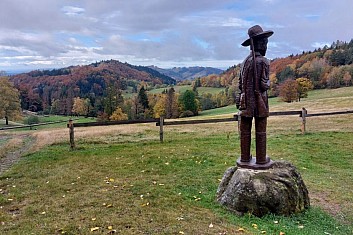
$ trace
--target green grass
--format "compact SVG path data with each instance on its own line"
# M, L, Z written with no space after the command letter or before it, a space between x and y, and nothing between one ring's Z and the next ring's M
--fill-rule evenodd
M264 234L279 234L283 231L286 235L333 234L353 234L353 170L353 128L352 115L308 118L307 123L308 134L300 135L300 120L297 116L283 117L270 117L268 124L268 153L273 160L288 160L298 168L308 188L312 207L303 213L288 217L269 215L262 218L257 218L250 215L236 216L219 205L215 200L215 196L219 181L226 169L234 164L240 153L237 126L233 123L208 124L177 126L165 126L164 144L158 142L159 129L153 125L122 126L118 131L103 135L98 132L99 128L77 128L77 150L70 151L68 143L58 143L26 156L21 161L0 177L0 234L107 234L109 225L120 234L224 234ZM336 103L337 109L351 109L353 105L353 91L352 87L339 89L315 91L302 101L289 104L270 99L271 110L296 110L304 104L310 110L321 110L330 109ZM207 116L230 115L235 109L234 105L215 110L209 110ZM94 137L84 134L94 132ZM62 128L65 135L68 129ZM97 231L90 231L98 226ZM238 229L245 229L243 233Z
M201 117L207 116L211 116L224 115L233 114L233 115L237 113L238 111L238 110L235 105L231 105L229 106L223 107L214 109L206 110L199 113L199 116L203 116Z
M198 87L200 88L197 88L199 94L208 93L214 94L218 94L220 92L225 90L225 88L204 87L203 87ZM187 90L192 90L192 89L191 85L185 85L181 86L173 86L173 87L177 93L182 93L186 91ZM162 93L165 89L170 89L168 88L157 88L159 89L154 89L147 92L154 94L158 94Z
M308 98L303 98L300 102L286 103L281 101L279 97L269 98L270 111L278 111L297 110L301 110L302 107L305 107L309 112L314 113L320 112L320 110L325 111L327 110L332 111L353 109L353 87L343 87L345 88L314 90L309 92ZM200 112L200 116L210 116L225 115L234 114L238 112L234 104L229 106L210 110L207 110Z
M239 151L237 134L232 135L229 141L224 133L214 129L208 133L196 134L190 131L180 131L170 129L166 135L166 141L163 145L156 141L144 141L144 136L152 133L147 132L135 137L137 142L131 143L121 143L112 141L107 145L93 139L86 139L78 142L78 150L70 151L67 144L57 144L30 155L1 177L0 186L3 193L0 197L1 210L0 219L5 224L0 227L0 231L7 234L54 234L64 232L68 234L89 234L91 228L100 227L96 233L109 233L109 225L122 234L177 234L181 231L187 234L216 234L226 231L230 234L235 234L240 227L250 234L260 234L265 231L269 234L277 234L281 231L287 234L348 234L352 232L352 199L353 176L351 172L353 144L353 133L319 132L303 136L294 134L271 134L268 143L268 149L273 159L285 158L297 165L311 193L325 192L327 202L341 204L342 210L339 218L350 225L341 224L316 206L304 213L288 217L270 215L261 219L248 215L241 217L233 215L215 202L215 194L220 179L227 168L233 165ZM159 135L156 129L152 134ZM214 227L209 229L211 222ZM254 228L253 224L257 225L258 229Z

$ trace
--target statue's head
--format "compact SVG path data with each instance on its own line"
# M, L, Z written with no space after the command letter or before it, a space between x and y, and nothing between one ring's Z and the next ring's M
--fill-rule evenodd
M242 43L241 45L246 47L251 45L251 39L253 40L254 46L255 51L256 51L260 52L263 56L266 54L268 39L268 37L272 36L273 32L274 31L268 30L270 31L263 31L263 30L260 25L256 25L250 28L249 28L248 32L249 38Z

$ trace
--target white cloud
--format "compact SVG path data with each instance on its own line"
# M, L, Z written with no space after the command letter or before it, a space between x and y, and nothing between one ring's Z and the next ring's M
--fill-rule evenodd
M65 14L69 16L75 16L83 14L85 11L85 9L83 8L72 6L65 6L61 8L64 13Z
M248 54L248 49L239 45L247 38L247 29L255 24L260 24L266 30L272 30L276 33L270 38L268 57L275 58L300 53L304 50L311 50L337 40L349 41L353 34L353 29L350 24L353 20L353 15L344 13L353 7L353 0L332 1L328 0L316 1L305 1L251 0L245 1L235 0L202 0L196 1L184 0L176 1L154 0L149 1L141 0L118 1L104 0L97 1L75 0L1 0L0 5L0 71L11 66L16 67L22 66L34 68L49 67L93 62L104 59L117 59L134 64L173 66L193 65L221 67L227 67L232 63L236 64Z

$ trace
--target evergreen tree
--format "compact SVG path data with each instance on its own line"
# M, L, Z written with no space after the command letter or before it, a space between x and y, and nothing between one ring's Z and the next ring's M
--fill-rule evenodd
M138 101L142 106L144 110L149 108L149 103L145 88L143 87L145 86L142 86L139 91L138 96Z
M119 89L119 85L116 83L110 83L107 87L105 91L104 104L104 112L108 114L108 116L111 116L118 106L123 103L123 99L121 90Z
M193 113L193 115L197 115L198 113L198 106L195 93L194 92L190 90L187 90L182 94L181 98L181 102L184 113L188 111Z

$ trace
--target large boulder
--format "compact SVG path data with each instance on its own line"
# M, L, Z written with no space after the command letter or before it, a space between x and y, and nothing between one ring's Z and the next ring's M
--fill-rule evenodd
M289 215L300 212L309 207L310 203L307 189L298 171L291 163L283 161L276 161L270 169L264 170L255 170L242 168L232 167L226 171L218 188L217 193L217 201L235 213L240 214L249 212L260 217L266 214L271 213L279 215Z

